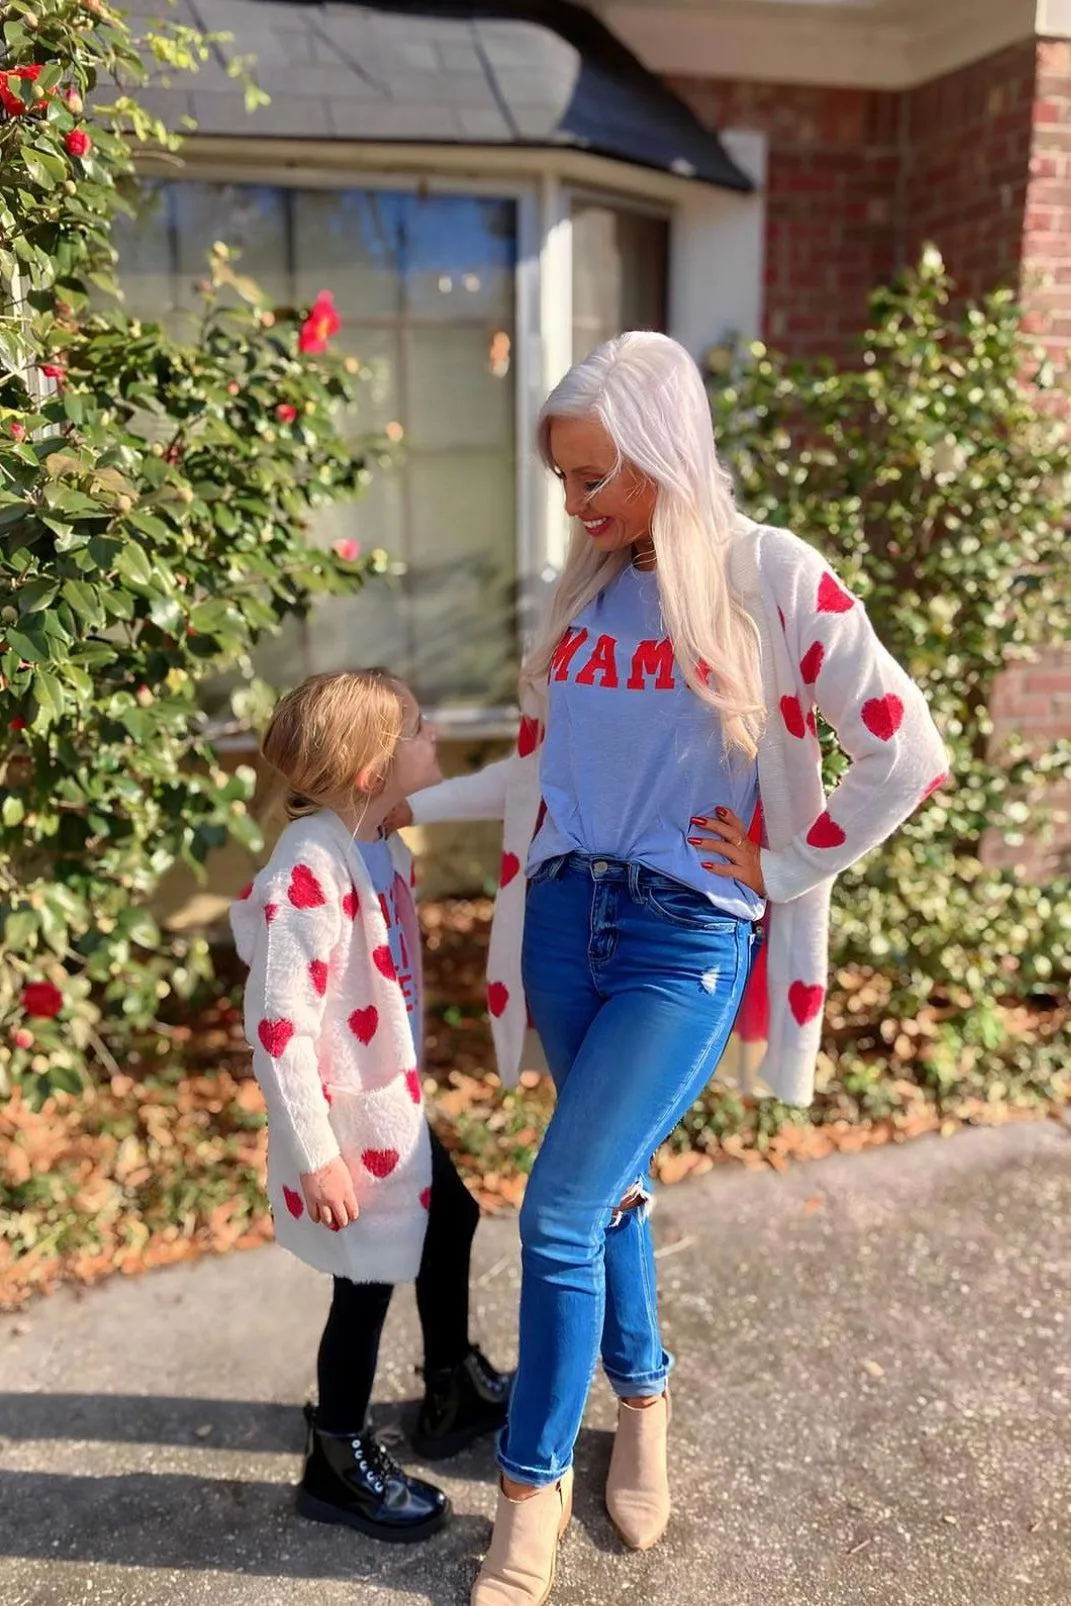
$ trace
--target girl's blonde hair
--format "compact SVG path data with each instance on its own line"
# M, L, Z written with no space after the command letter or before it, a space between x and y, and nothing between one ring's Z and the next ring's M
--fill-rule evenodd
M569 371L543 404L537 426L538 451L547 467L556 468L550 448L550 427L555 418L597 420L612 440L617 457L610 477L627 461L657 487L652 532L657 561L656 575L666 630L688 685L719 714L727 748L754 758L763 720L757 627L732 589L727 575L727 552L737 519L730 477L716 454L709 404L699 371L687 351L672 339L654 332L627 332L605 343ZM522 667L522 683L545 684L555 649L575 617L629 562L629 550L601 553L581 528L575 529L546 620Z
M381 668L314 674L281 699L276 707L261 743L262 756L288 783L284 807L289 820L313 813L354 783L355 774L369 766L386 772L394 758L405 722L407 688L396 678Z

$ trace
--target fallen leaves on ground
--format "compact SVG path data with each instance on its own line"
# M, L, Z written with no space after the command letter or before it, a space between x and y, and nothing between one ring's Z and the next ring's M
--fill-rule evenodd
M266 1144L263 1104L251 1072L237 1005L241 974L225 951L218 957L218 997L189 1019L164 1023L122 1070L79 1095L58 1095L35 1111L15 1092L0 1109L0 1308L12 1309L63 1281L88 1284L116 1271L129 1274L195 1257L265 1243L272 1229L263 1194ZM516 1208L553 1106L548 1078L529 1068L515 1091L504 1093L494 1072L483 990L492 903L482 898L425 904L421 910L426 946L426 1084L433 1121L473 1193L488 1213ZM882 1098L882 1113L868 1113L862 1096L848 1093L828 1070L809 1118L711 1088L655 1158L654 1175L668 1185L728 1164L783 1172L791 1163L975 1125L1038 1117L1071 1094L1067 1080L1047 1096L1009 1088L941 1098L909 1078L883 1079L866 1096ZM873 979L844 975L830 1005L833 1033L844 1031L878 1000ZM1052 1038L1066 1026L1064 1016L1020 1010L1007 1018L1015 1034ZM932 1028L924 1019L891 1029L907 1061ZM822 1208L816 1196L803 1209Z

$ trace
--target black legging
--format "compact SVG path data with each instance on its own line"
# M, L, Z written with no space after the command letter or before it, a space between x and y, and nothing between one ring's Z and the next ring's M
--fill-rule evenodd
M468 1354L469 1276L471 1246L480 1215L478 1205L462 1181L445 1147L431 1134L432 1180L426 1237L415 1290L423 1338L425 1376L454 1367ZM363 1429L372 1391L381 1335L393 1291L393 1284L357 1283L336 1276L332 1301L318 1351L319 1426L328 1432L357 1433Z

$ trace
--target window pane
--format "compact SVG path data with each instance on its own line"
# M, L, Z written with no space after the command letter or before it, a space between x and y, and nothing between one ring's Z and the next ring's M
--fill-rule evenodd
M665 329L669 231L667 220L629 211L622 208L578 199L572 205L573 293L573 361L578 361L604 341L628 329Z
M200 306L193 290L194 281L205 276L208 256L214 241L223 240L239 254L238 269L254 277L269 297L282 304L293 297L289 267L288 215L284 191L264 185L233 185L192 182L174 185L172 198L176 263L175 303L182 308Z
M405 232L404 197L394 192L350 191L296 191L293 196L295 244L295 292L298 303L311 303L321 289L330 288L343 321L396 317L401 311L401 274Z
M450 322L483 318L512 321L515 256L515 225L513 204L497 199L454 196L407 197L410 203L405 252L407 310L416 318Z
M258 671L275 684L292 683L308 672L374 662L387 663L410 680L429 704L493 705L515 696L517 567L513 364L503 359L514 344L516 206L510 199L382 189L304 190L278 186L183 183L158 186L138 222L120 229L120 273L134 310L159 313L195 305L191 284L203 275L209 247L219 238L241 253L241 264L280 305L303 305L330 289L343 322L333 348L367 360L376 372L350 417L340 416L339 429L353 445L397 419L406 428L400 464L394 471L377 471L364 499L317 513L312 536L323 546L353 536L367 549L384 547L408 567L393 585L375 582L355 596L325 599L307 621L290 621L281 637L264 641L256 656Z
M139 191L137 216L133 219L118 215L111 228L112 243L120 256L122 284L126 299L126 310L133 317L156 319L173 307L175 295L170 203L172 187L160 184L147 184Z

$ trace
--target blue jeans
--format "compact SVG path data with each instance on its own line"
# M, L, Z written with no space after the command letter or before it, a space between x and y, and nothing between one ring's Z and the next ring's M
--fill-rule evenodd
M505 1474L521 1483L544 1486L555 1482L569 1466L600 1349L604 1370L618 1397L660 1396L672 1362L663 1347L658 1320L653 1246L647 1214L650 1158L708 1083L733 1025L749 971L755 933L751 923L716 909L699 893L633 863L573 855L541 864L528 890L523 959L525 991L557 1090L557 1105L532 1171L521 1214L522 1274L519 1366L498 1457ZM619 1213L616 1207L630 1192L641 1204Z

